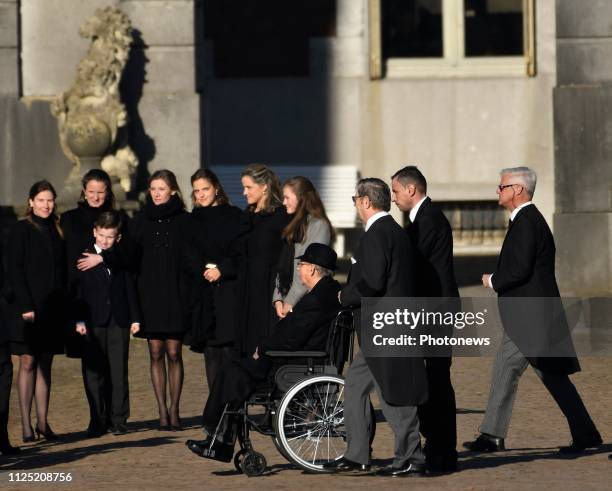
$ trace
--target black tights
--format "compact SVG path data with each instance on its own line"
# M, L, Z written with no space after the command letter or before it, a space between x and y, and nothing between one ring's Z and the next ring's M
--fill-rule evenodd
M182 341L172 339L160 340L151 338L148 342L151 366L151 377L153 386L159 409L160 425L165 426L169 425L180 426L179 405L183 382L184 372L182 357ZM170 395L170 407L166 403L166 380L168 380L169 391ZM166 359L167 361L167 376L166 373Z
M32 429L30 417L33 399L35 401L37 421L37 427L44 432L48 431L48 425L47 416L49 403L51 384L51 370L53 358L53 354L42 354L37 356L24 354L19 356L20 360L18 376L18 391L22 425L22 432L24 437L28 437L32 435Z

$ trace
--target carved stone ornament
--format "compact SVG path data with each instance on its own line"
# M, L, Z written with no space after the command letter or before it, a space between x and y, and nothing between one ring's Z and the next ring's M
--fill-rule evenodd
M96 11L81 27L79 32L81 37L92 40L87 53L77 66L75 79L70 89L58 96L51 105L52 114L57 117L60 141L64 153L75 165L66 182L66 189L71 195L73 191L80 191L80 177L91 168L99 167L102 159L112 157L112 165L106 166L111 176L119 180L125 191L130 191L130 176L137 164L137 159L127 144L118 150L115 145L119 128L125 127L127 116L126 109L120 99L119 86L123 70L127 62L132 41L131 23L127 15L116 7L105 7Z

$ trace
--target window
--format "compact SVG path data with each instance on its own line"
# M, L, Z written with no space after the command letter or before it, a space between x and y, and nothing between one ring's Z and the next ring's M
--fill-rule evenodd
M305 77L309 75L310 56L309 41L311 37L335 36L336 10L336 0L310 0L296 4L282 0L207 0L203 2L204 12L204 35L207 40L212 40L214 73L217 78L288 77Z
M535 75L534 52L534 0L370 0L370 70L372 78L389 77L458 77L512 75Z

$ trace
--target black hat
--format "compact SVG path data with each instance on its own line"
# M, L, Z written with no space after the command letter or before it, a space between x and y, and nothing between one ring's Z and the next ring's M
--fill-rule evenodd
M312 243L307 248L303 255L295 258L308 263L317 265L329 270L333 270L337 269L336 261L337 259L337 254L333 249L326 245L319 243Z

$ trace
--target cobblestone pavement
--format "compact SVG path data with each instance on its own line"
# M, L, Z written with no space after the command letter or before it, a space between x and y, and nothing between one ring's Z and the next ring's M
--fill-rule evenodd
M569 443L570 435L562 415L533 372L529 369L521 380L506 452L487 456L460 454L461 471L451 475L404 480L366 475L344 476L306 474L293 468L278 454L269 438L253 435L255 448L267 456L270 471L262 477L250 478L236 473L232 465L199 458L187 450L184 443L187 438L200 438L199 415L208 392L204 382L202 357L185 349L184 354L186 374L181 412L186 429L182 432L160 432L155 429L157 411L149 379L147 351L145 341L135 340L131 343L130 366L131 415L128 434L121 436L106 435L96 439L85 439L84 431L88 422L88 411L82 384L80 362L60 356L56 358L53 370L53 386L49 420L53 430L62 435L62 441L54 444L38 442L21 446L24 452L17 458L0 457L0 487L4 489L30 489L31 484L9 482L10 472L70 472L74 480L56 489L164 489L262 489L329 489L396 488L407 486L417 489L519 489L524 488L609 489L612 472L612 462L607 459L612 450L612 359L582 359L583 371L572 377L607 444L601 449L576 459L564 459L556 455L557 446ZM454 361L453 378L457 394L459 443L472 438L480 424L488 392L491 358L461 358ZM387 423L379 423L373 457L377 465L387 464L392 454L392 438ZM22 442L16 393L13 389L9 430L13 444Z

